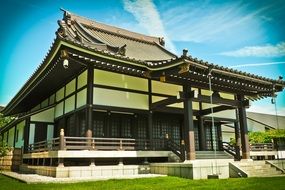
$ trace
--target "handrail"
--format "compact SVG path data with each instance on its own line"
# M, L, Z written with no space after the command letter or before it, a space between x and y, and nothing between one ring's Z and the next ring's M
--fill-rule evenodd
M229 163L229 168L233 170L239 177L248 177L248 174L243 170L234 164L230 162Z
M285 172L285 170L280 167L277 165L271 162L266 160L265 163L269 164L269 166L270 164L272 168L273 167L280 171L284 174Z
M37 142L29 145L28 150L28 152L37 152L57 150L149 150L150 148L150 141L147 139L141 139L119 138L114 138L80 137L71 137L63 136L62 139L58 137L49 140Z
M241 158L239 151L240 151L238 146L234 146L227 142L223 142L222 144L223 146L223 150L231 155L236 159L234 160L240 160Z
M185 161L185 148L184 143L181 143L181 145L178 144L171 139L167 137L166 140L166 146L167 146L166 148L170 149L173 153L179 157L182 162Z

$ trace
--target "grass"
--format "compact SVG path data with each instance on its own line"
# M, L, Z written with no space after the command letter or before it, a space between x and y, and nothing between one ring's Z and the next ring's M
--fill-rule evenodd
M168 177L146 178L137 179L121 180L110 180L106 181L86 182L79 183L61 184L26 184L2 175L0 175L0 189L3 190L58 190L56 189L65 190L113 190L132 190L130 189L139 190L165 190L169 189L174 190L182 190L191 189L195 190L199 189L204 190L210 189L229 190L251 189L266 190L274 189L275 190L285 190L285 177L259 178L226 179L216 180L215 179L209 180L192 180L175 177Z

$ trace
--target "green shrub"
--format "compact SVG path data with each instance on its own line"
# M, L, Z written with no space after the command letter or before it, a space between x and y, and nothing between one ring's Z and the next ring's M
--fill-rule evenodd
M0 137L0 158L6 156L10 150L10 148L6 142L4 142Z
M249 142L252 143L270 143L272 142L272 138L269 136L267 132L249 132Z

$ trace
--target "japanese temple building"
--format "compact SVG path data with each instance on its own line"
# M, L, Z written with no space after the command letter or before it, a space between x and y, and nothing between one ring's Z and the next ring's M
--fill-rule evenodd
M246 108L250 106L250 102L264 98L274 96L285 88L285 82L280 79L274 80L216 65L191 57L186 49L179 56L172 53L165 48L165 42L163 38L148 36L94 21L64 11L64 16L62 20L58 21L59 27L56 33L56 38L45 58L41 64L16 95L2 111L3 115L16 117L15 120L0 130L3 140L7 142L10 147L23 148L23 163L27 165L57 167L99 165L111 165L118 162L126 164L139 164L145 162L164 162L168 160L169 152L172 152L182 160L195 160L197 155L201 151L223 151L221 125L234 122L237 144L241 147L243 159L249 159L249 145L247 133Z

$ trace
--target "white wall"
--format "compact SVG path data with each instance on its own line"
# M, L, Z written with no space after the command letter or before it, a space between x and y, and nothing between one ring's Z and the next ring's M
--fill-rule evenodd
M33 144L34 143L35 131L35 124L30 124L29 137L29 144Z
M15 127L13 127L9 130L8 137L8 145L9 147L13 147L14 145L15 130Z
M148 95L141 94L121 91L113 90L98 88L94 88L94 92L93 103L96 105L114 106L117 107L131 108L147 110L149 109L148 102Z
M25 121L25 120L17 124L18 138L17 140L16 138L15 147L18 148L22 148L20 147L24 146L24 133L25 123L26 125Z
M51 109L46 110L31 116L31 121L44 122L54 122L54 108L49 108Z
M54 129L54 125L48 125L47 128L47 140L49 140L53 138Z

